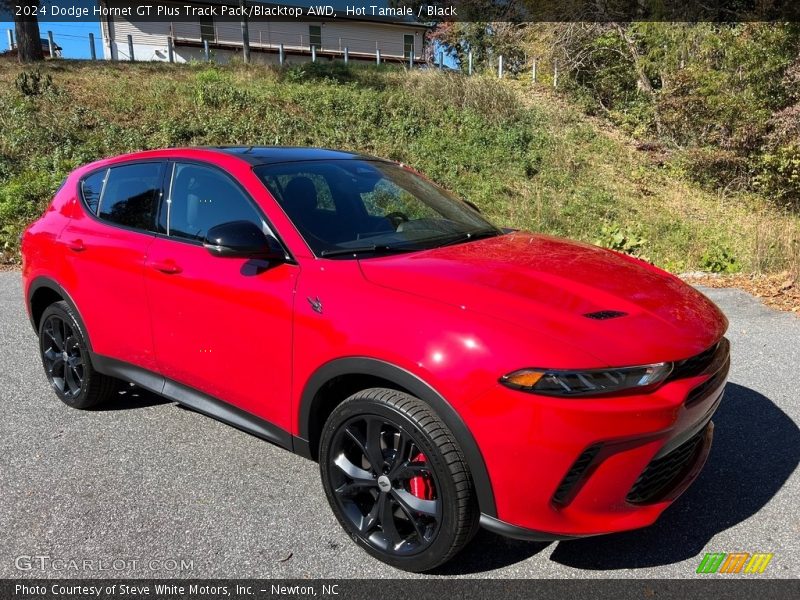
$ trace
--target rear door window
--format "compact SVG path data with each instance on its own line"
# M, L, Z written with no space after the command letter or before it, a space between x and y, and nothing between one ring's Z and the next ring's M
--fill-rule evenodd
M98 216L103 220L126 227L150 231L154 230L154 214L160 194L163 169L163 162L145 162L113 167L109 171L99 202Z

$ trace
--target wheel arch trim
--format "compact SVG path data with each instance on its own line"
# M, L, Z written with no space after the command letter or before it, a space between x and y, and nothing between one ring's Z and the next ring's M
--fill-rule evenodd
M58 294L70 307L84 334L89 351L92 352L91 340L80 311L69 293L57 282L53 279L47 276L38 276L32 280L28 287L26 298L30 322L34 330L38 336L38 330L33 311L33 298L36 292L44 288L48 289Z
M317 406L318 394L327 383L338 377L349 375L374 376L388 381L402 388L428 404L449 428L458 442L471 473L481 513L496 517L496 506L491 482L483 456L473 435L461 417L448 401L428 383L413 373L386 361L367 357L347 357L333 360L321 366L311 375L303 389L298 410L298 437L294 440L307 449L311 434L311 418Z

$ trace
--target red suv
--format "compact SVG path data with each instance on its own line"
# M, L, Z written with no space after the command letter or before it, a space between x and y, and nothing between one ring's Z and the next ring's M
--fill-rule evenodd
M119 380L133 383L319 462L323 486L335 515L349 535L370 554L400 568L419 572L441 565L466 544L479 525L499 534L530 540L568 539L647 526L694 480L708 455L713 429L711 418L720 401L730 365L725 316L704 296L676 278L640 260L589 245L495 227L469 202L461 201L407 167L390 161L337 151L298 148L230 147L150 151L105 160L77 169L66 180L45 213L23 235L25 297L47 377L61 401L84 410L110 399Z

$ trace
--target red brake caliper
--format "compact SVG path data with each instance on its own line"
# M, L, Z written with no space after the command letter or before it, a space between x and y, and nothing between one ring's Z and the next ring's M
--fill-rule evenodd
M418 475L413 477L409 481L409 492L420 499L429 500L434 500L434 490L433 483L428 475ZM424 454L420 452L412 458L412 462L417 463L425 463L427 459Z

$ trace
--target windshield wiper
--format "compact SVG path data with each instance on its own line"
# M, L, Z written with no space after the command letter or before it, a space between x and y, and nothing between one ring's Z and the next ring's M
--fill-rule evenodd
M459 234L455 237L451 237L443 243L434 247L441 247L453 245L465 242L488 238L503 235L503 233L496 229L484 229L471 232L467 232Z
M326 257L341 255L353 255L371 253L380 253L407 252L413 249L387 245L383 245L372 245L347 248L339 248L321 251L319 256Z

